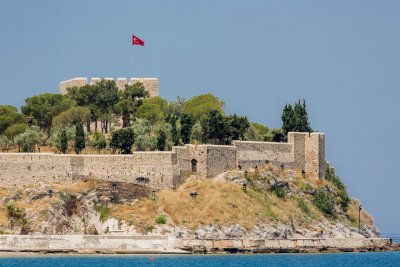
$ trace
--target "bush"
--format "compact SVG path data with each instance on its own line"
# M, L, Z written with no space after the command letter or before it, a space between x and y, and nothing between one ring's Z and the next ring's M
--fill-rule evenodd
M159 215L155 218L155 222L158 224L166 224L166 220L167 220L165 215Z
M152 225L147 225L144 229L145 232L148 233L153 231L155 227Z
M342 210L347 211L349 203L350 203L350 198L347 192L346 187L342 181L340 179L335 173L333 168L327 168L325 176L326 180L330 181L337 189L338 191L338 195L340 199L340 203Z
M331 216L335 216L334 204L335 204L333 196L324 190L324 188L319 188L316 192L314 196L313 204L325 214Z
M98 205L97 207L96 205L96 210L100 215L100 220L103 224L108 219L111 213L111 208L106 205Z
M285 196L285 191L280 187L276 187L274 188L273 188L272 192L278 197L280 198L284 198Z
M303 214L304 212L305 214L310 216L311 215L311 211L306 202L301 198L299 198L298 201L298 207L302 210Z

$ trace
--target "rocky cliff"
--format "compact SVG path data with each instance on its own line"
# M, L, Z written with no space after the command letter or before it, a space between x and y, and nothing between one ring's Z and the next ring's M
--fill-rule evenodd
M54 183L38 184L35 188L22 186L11 191L7 189L0 189L0 232L4 234L86 234L171 235L183 238L214 239L236 239L240 238L255 239L321 238L352 238L375 237L379 235L372 217L365 211L361 212L361 229L358 228L358 200L348 198L345 188L334 174L328 179L318 179L308 178L305 174L266 165L260 168L247 172L237 171L224 173L212 179L201 179L191 175L180 188L155 191L145 185L139 185L98 181L92 177L70 183Z

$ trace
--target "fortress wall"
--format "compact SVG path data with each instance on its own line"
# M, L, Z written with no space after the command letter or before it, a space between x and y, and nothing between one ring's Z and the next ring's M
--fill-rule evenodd
M305 169L305 147L306 139L309 138L309 133L288 132L288 143L292 145L293 147L293 155L294 165L293 167L303 170Z
M325 135L322 133L311 133L307 139L306 137L305 150L305 169L306 173L316 178L324 178L326 170L325 151Z
M207 161L206 166L207 164L207 177L212 177L229 170L234 170L237 168L237 164L236 160L237 156L237 148L234 146L224 146L204 145L204 149L206 149Z
M172 151L176 151L178 165L181 171L181 176L189 176L192 172L192 165L191 161L196 159L197 163L197 174L201 177L207 177L207 154L206 156L207 151L204 146L193 145L191 144L187 144L182 147L174 147Z
M61 155L48 153L0 153L0 178L1 186L10 187L26 184L36 184L41 181L50 182L66 182L81 178L90 175L102 180L120 182L136 182L136 178L140 176L150 178L149 186L160 189L172 187L179 173L175 154L171 152L137 152L130 155Z
M158 96L158 79L156 78L131 78L130 80L130 84L132 85L138 82L140 82L144 85L145 89L149 92L150 97L157 96Z
M117 78L116 84L119 90L124 90L126 84L134 84L137 82L141 82L149 93L150 97L158 96L158 78L130 78L129 83L127 78ZM61 94L67 94L67 88L76 87L80 87L89 84L93 85L101 81L102 78L95 77L90 79L86 78L75 78L68 80L60 82L59 89ZM113 80L115 79L106 76L105 80Z
M254 168L255 166L259 166L269 162L275 164L284 164L289 167L293 166L294 159L293 158L293 148L292 144L284 143L266 142L244 141L234 141L233 144L237 149L237 161L240 166L245 169L248 168Z
M74 78L69 80L63 81L60 83L59 88L61 94L66 94L68 93L67 88L76 87L80 87L85 85L88 83L88 79L86 78Z

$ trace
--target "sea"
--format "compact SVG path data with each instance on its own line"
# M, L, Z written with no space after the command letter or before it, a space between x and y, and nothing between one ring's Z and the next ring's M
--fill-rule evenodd
M212 267L225 267L232 266L236 267L249 266L332 266L348 267L367 266L400 266L400 252L370 252L366 253L310 254L249 254L245 255L241 254L221 255L168 255L164 256L160 255L122 256L44 256L24 257L6 257L0 258L0 266L14 267L65 267L70 266L89 267L104 267L113 266L124 267L147 266L174 267L178 266L187 267L195 267L199 266Z
M0 256L0 267L68 267L72 266L87 267L134 267L138 266L183 267L195 267L199 266L212 267L216 267L269 266L298 266L302 267L315 266L338 266L342 267L375 266L400 266L400 251L398 252L359 252L349 253L303 254L299 253L293 254L251 254L207 255L114 255L90 255L86 256L78 255L37 255L37 254L18 256ZM400 234L383 234L382 236L390 237L395 242L400 243Z

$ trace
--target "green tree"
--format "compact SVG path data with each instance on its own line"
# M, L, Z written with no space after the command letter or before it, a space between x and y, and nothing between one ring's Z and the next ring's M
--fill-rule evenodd
M0 105L0 135L4 133L6 129L13 125L17 123L23 123L25 122L25 118L22 114L18 113L18 112L17 108L10 105Z
M119 92L117 87L115 81L111 80L105 80L103 79L99 82L94 84L95 90L97 93L95 98L95 102L97 109L99 113L99 117L102 122L102 132L108 132L108 126L111 119L112 115L115 111L115 107L119 100Z
M293 108L290 104L286 104L283 110L281 118L283 123L282 128L286 136L288 132L312 132L312 128L311 128L308 120L308 116L307 112L304 98L302 104L299 99L295 104Z
M97 120L100 115L100 111L97 102L99 87L92 85L88 84L81 87L77 87L67 88L69 97L74 100L77 105L81 107L85 107L89 108L90 112L90 118L86 122L87 133L91 131L90 123L93 121L95 122L95 131L97 131Z
M21 108L23 113L27 116L32 116L36 120L39 127L46 130L49 138L51 131L52 121L54 117L73 106L74 102L68 97L60 94L54 94L47 93L27 98L25 101L25 105Z
M286 136L288 132L293 131L294 131L295 127L295 119L293 107L289 104L286 104L283 110L281 118L283 123L282 128L284 132L284 133Z
M143 98L149 98L149 93L145 89L143 84L139 82L132 85L125 85L125 89L119 92L119 98L118 102L115 106L116 113L122 116L123 128L131 126L131 114L136 113L139 107L141 106Z
M75 142L74 146L75 148L75 152L78 154L82 153L81 152L85 147L85 135L83 127L84 126L80 123L79 122L76 126L75 135Z
M333 196L323 188L318 188L314 196L313 202L315 206L319 209L325 214L329 216L335 216L335 212L334 208L335 202Z
M150 122L144 119L138 119L132 124L131 128L133 129L135 137L135 145L138 151L151 151L156 150L157 146L157 135L152 130L152 126L151 128Z
M203 142L205 142L209 141L213 143L221 144L223 139L226 135L226 122L224 117L219 111L215 110L211 110L208 115L204 118L203 116L202 125L203 133L204 137L203 138Z
M202 140L203 132L202 127L200 121L198 121L193 125L191 133L191 140L194 141L201 142Z
M183 143L186 144L190 143L190 140L192 128L195 122L194 118L190 115L185 113L182 113L180 117L181 129L180 133L182 140Z
M138 108L137 113L137 117L140 118L145 119L149 121L153 124L163 119L165 115L162 111L160 107L161 106L155 105L157 104L143 102L143 104Z
M113 153L115 153L118 149L123 154L131 154L132 146L134 143L134 132L132 128L123 128L112 133L112 138L110 144L110 148L111 148Z
M19 146L19 150L23 152L35 152L35 145L40 143L43 137L43 133L40 129L40 128L36 126L33 126L29 128L24 132L20 134L15 137L15 143Z
M160 132L157 138L157 149L160 151L165 151L166 149L166 138L167 140L166 133L164 131L160 131Z
M190 99L183 104L182 112L183 112L192 116L195 120L199 120L203 117L205 117L213 110L217 111L221 114L223 114L224 110L224 102L222 101L217 97L211 94L203 94L194 97Z
M28 127L27 123L17 123L10 126L6 129L4 133L9 139L14 140L15 136L16 136L21 133L25 132L28 128Z
M65 154L68 148L68 139L67 132L64 128L61 132L60 137L60 142L59 147L60 145L60 151L64 154Z
M5 135L0 135L0 150L4 152L4 151L8 151L12 146L13 143L12 140L8 139Z
M334 168L327 168L325 176L326 180L330 181L337 189L338 190L338 194L339 200L342 210L347 211L348 207L349 204L351 200L347 192L346 186L344 184L341 180L335 173Z
M107 143L105 137L102 133L96 132L94 134L93 147L95 147L98 151L99 154L101 150L107 147Z
M79 107L71 107L71 108L67 110L62 112L53 119L53 124L57 126L65 127L66 126L70 126L83 123L86 123L90 118L91 117L90 108L86 107L81 107L77 106Z
M250 126L250 124L246 117L239 116L235 114L234 114L225 118L226 122L226 131L228 142L231 140L243 140L245 134Z
M172 142L173 146L179 145L179 141L180 137L177 127L177 120L178 120L176 116L171 116L169 120L169 122L171 126Z

